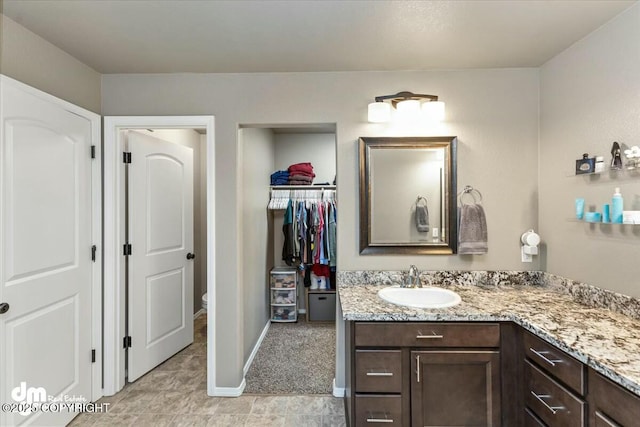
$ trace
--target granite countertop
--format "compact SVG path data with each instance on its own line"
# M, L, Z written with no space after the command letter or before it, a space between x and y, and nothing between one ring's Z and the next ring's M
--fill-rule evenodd
M350 284L346 286L339 286L339 297L344 320L355 321L512 321L558 347L582 362L634 393L640 395L640 320L604 308L592 307L576 301L574 296L553 287L500 284L491 286L447 284L440 287L456 291L463 300L458 306L442 309L422 309L399 306L386 302L377 296L377 291L389 285Z

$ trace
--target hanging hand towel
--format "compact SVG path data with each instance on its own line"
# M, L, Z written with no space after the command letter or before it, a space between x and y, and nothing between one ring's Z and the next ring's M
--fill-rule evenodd
M415 221L416 227L418 232L429 232L429 214L427 204L427 200L423 197L419 196L416 201L415 214Z
M484 254L488 252L488 243L486 219L484 210L480 204L463 204L460 209L459 226L459 239L458 254Z

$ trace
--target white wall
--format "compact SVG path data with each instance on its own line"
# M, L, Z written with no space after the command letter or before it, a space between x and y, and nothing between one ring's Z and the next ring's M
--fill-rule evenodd
M217 217L217 272L216 321L218 386L238 387L242 378L243 332L241 326L228 320L243 318L242 290L238 285L238 276L243 264L238 252L238 237L242 216L238 207L238 160L237 127L239 123L272 124L337 123L337 161L339 212L338 241L338 269L405 269L412 263L422 269L445 270L538 269L537 262L525 265L520 262L518 239L522 232L537 225L537 203L538 69L471 70L418 72L356 72L334 73L109 75L103 76L103 114L108 115L168 115L211 114L216 116L216 199L221 213ZM483 192L488 223L489 253L483 256L423 256L399 257L359 255L357 138L361 136L458 135L458 187L471 184ZM395 93L401 90L437 94L447 105L447 122L440 127L410 129L366 123L366 106L377 95Z
M336 173L336 143L336 135L332 133L327 134L275 134L275 169L280 170L285 170L292 164L304 162L309 162L313 164L315 174L314 183L322 183L327 182L332 184Z
M243 304L242 320L243 324L243 361L246 362L256 342L269 319L269 292L267 282L273 259L271 234L271 221L269 220L267 208L270 196L270 175L274 169L274 136L271 129L243 128L238 131L239 162L241 173L239 185L241 189L241 213L242 223L239 232L240 249L238 255L240 270L240 280Z
M572 176L576 159L586 152L593 156L604 155L607 165L611 158L610 152L613 140L628 145L640 145L640 3L634 6L548 62L541 69L540 176L540 234L546 245L546 262L541 266L549 272L636 297L640 297L638 282L640 275L640 227L613 225L591 225L570 221L574 216L574 199L584 196L587 206L593 205L601 213L603 203L610 203L615 187L621 187L626 209L640 209L639 173L604 174L592 177Z
M0 15L0 73L94 112L100 113L101 101L101 75L97 72L34 33L28 30L4 15Z

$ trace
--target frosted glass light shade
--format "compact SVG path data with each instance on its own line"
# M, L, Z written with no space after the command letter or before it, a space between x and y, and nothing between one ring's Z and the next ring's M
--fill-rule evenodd
M390 121L391 115L391 105L387 103L383 102L376 102L368 104L368 121L374 123L382 123Z
M409 116L414 115L420 111L420 100L405 100L397 103L396 108L399 114L403 116Z
M429 102L422 103L422 110L427 120L440 122L444 120L445 116L445 103L440 101L433 101Z

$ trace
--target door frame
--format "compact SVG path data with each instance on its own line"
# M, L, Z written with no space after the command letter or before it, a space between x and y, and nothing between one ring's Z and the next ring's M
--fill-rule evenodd
M207 292L209 299L207 314L209 324L214 325L215 313L215 158L214 132L215 120L214 116L104 116L104 123L104 235L104 395L109 396L115 394L125 386L125 350L122 345L125 334L125 295L124 258L122 251L124 232L124 207L122 202L124 189L124 166L120 144L120 132L124 130L147 129L206 129L206 156L207 268ZM207 390L209 395L213 395L215 384L215 345L214 328L210 326L207 330Z
M0 86L9 85L17 88L44 101L54 104L72 113L88 120L91 128L91 145L95 146L95 158L91 160L91 238L97 250L96 259L92 266L91 301L91 348L95 350L95 361L92 365L91 383L91 402L103 397L102 382L102 351L103 347L102 334L102 283L103 261L101 252L102 246L102 158L101 149L101 119L100 115L42 91L0 73ZM3 132L2 123L0 123L0 132Z

